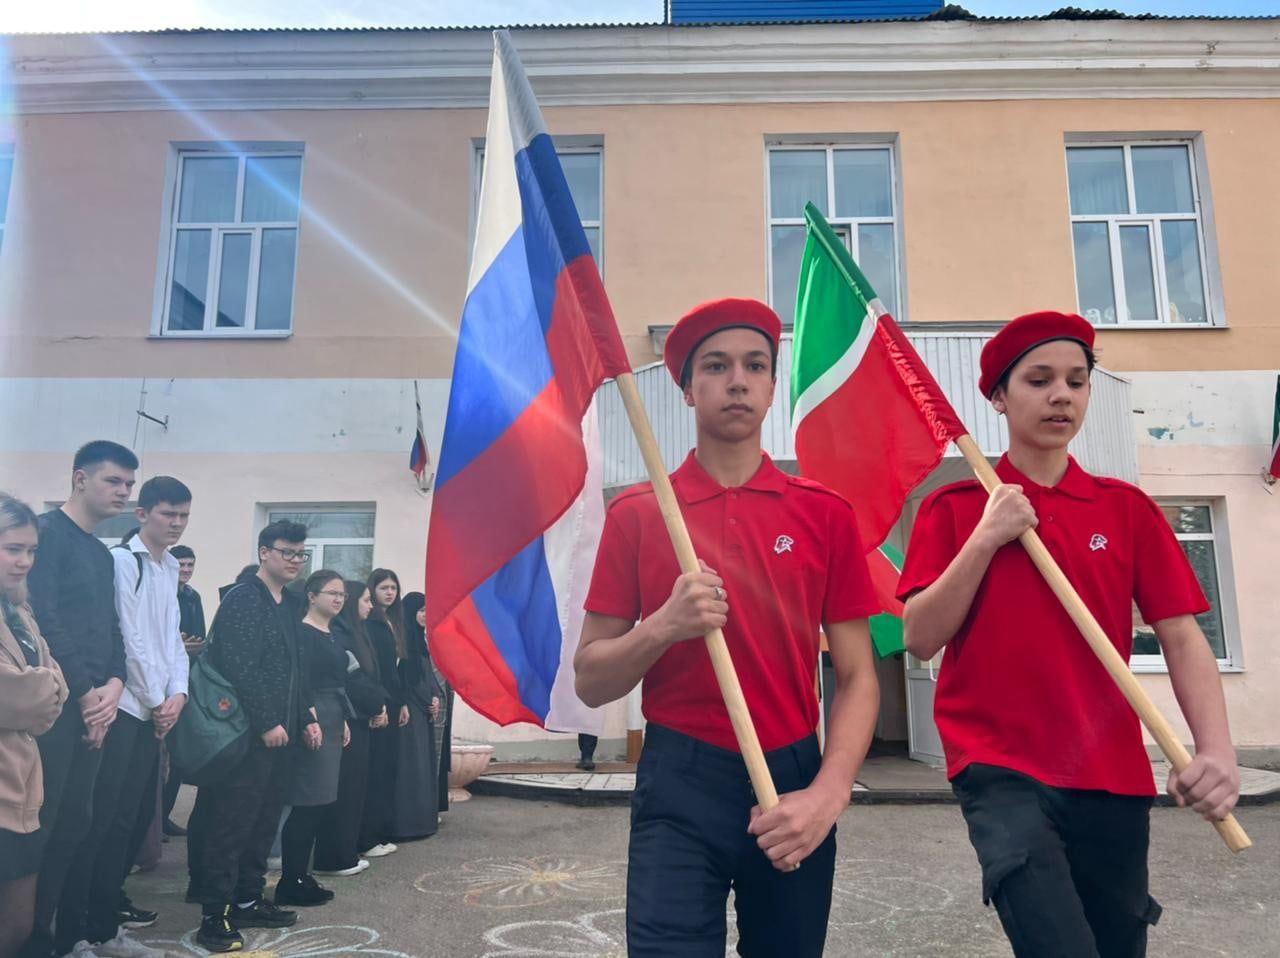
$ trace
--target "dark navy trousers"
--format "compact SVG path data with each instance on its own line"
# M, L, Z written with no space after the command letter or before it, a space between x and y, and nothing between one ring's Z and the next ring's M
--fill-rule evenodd
M773 867L748 830L751 808L757 804L742 756L652 723L647 728L632 801L627 894L627 933L629 958L723 958L726 947L726 909L729 892L733 892L739 937L738 954L750 958L804 958L822 955L830 909L836 849L835 828L795 873L782 873ZM822 761L815 735L765 755L779 794L806 788L814 779Z

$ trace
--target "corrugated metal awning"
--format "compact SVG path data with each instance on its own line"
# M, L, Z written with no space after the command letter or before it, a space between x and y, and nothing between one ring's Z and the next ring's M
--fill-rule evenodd
M976 385L980 351L998 327L965 330L908 328L904 330L938 381L980 448L993 459L1007 450L1008 438L1004 422L982 398ZM1072 445L1071 452L1089 472L1137 482L1138 474L1130 382L1099 367L1094 373L1090 410L1084 426ZM694 415L661 362L636 370L636 382L649 414L665 463L674 470L697 442ZM616 386L611 381L602 388L598 401L603 445L606 488L633 484L648 478ZM790 413L791 336L785 332L778 357L778 381L773 405L762 426L762 446L771 457L784 463L796 459ZM655 330L655 342L664 341L666 329ZM960 458L953 446L947 456Z

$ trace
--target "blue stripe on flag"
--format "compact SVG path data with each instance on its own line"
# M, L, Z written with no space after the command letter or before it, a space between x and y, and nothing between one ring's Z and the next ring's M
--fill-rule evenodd
M544 719L550 707L550 695L558 670L562 639L554 587L546 559L543 537L539 536L473 593L472 598L497 648L517 681L521 703Z
M590 251L580 219L552 141L547 134L535 136L526 149L517 152L515 159L517 180L522 200L523 230L525 234L529 273L534 281L533 288L539 318L544 334L550 327L558 280L567 263Z
M439 488L498 440L551 381L553 371L532 294L523 233L517 230L472 291L464 306L437 478Z

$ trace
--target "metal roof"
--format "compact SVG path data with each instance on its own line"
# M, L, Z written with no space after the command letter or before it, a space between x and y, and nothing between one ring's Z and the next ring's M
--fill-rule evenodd
M461 26L257 27L215 28L204 27L98 31L84 30L52 31L30 31L0 35L24 36L103 35L289 34L392 33L451 33L484 32L500 29L526 31L636 29L700 29L707 28L889 23L926 23L942 21L961 21L989 24L1067 21L1124 20L1165 22L1210 22L1280 21L1280 14L1264 16L1198 14L1173 16L1149 13L1127 14L1112 10L1089 10L1069 6L1043 15L992 17L974 15L960 5L950 4L925 17L915 16L875 18L768 20L743 20L732 22L673 23L654 21L619 22L589 22L558 24L523 23Z

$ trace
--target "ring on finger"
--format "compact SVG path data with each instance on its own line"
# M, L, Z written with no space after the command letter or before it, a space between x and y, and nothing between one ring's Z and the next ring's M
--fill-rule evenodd
M726 594L724 589L719 586L714 587L716 600L719 601L724 601Z

